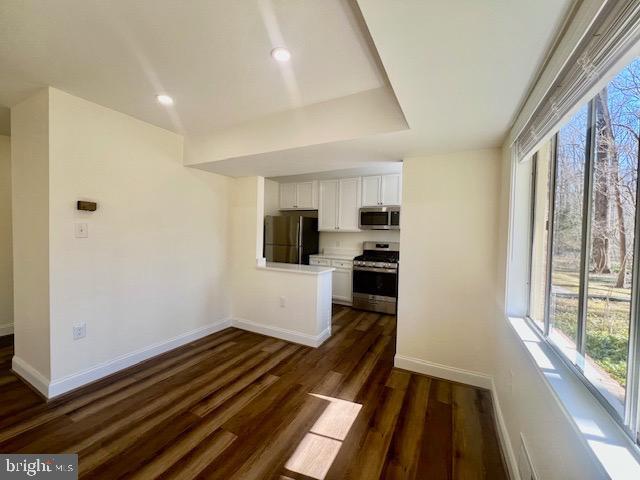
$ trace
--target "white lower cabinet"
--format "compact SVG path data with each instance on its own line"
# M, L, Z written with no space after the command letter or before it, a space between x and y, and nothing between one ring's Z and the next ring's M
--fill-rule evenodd
M352 285L353 265L352 260L341 258L333 258L329 255L312 255L309 260L310 265L325 266L330 266L336 269L332 272L332 301L336 303L351 305L352 301Z
M342 303L347 303L351 304L352 300L352 270L350 269L337 268L333 271L332 284L332 300Z

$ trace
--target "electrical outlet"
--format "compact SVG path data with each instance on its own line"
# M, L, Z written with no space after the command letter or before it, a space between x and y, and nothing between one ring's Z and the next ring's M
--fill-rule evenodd
M86 223L76 223L74 226L75 238L88 238L88 224Z
M281 307L283 308L286 307L286 298L283 296L281 296L279 300L280 306Z
M82 322L83 323L75 324L73 327L73 336L74 340L77 340L85 337L86 335L86 323Z

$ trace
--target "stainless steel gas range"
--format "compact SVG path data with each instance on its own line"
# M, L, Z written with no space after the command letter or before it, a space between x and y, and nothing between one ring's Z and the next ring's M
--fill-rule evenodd
M390 314L396 314L397 308L397 302L399 255L399 242L363 242L363 254L354 258L353 267L353 307L360 309Z

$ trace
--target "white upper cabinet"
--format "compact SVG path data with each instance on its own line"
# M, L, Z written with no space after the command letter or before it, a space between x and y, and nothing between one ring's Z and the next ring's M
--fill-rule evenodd
M318 223L320 231L343 231L347 232L359 231L358 224L358 217L361 200L361 188L360 178L346 178L335 180L319 181L319 221Z
M381 177L381 200L383 205L401 205L401 175L396 174L394 175L386 175Z
M359 209L363 206L379 206L388 205L399 206L401 202L402 178L400 174L341 178L328 180L285 183L280 183L280 210L318 210L318 230L323 231L352 232L359 232Z
M401 174L391 174L393 175L369 176L362 178L362 206L401 205Z
M304 210L317 209L317 181L308 181L310 182L288 183L284 183L280 184L280 204L279 208L283 210Z
M361 205L361 180L358 176L357 178L345 178L339 180L338 201L338 230L343 231L359 231L359 209Z
M362 178L362 206L376 206L380 205L381 176L370 176Z
M316 189L315 182L309 182L296 183L296 197L297 199L296 203L295 208L306 209L313 209L317 208L315 197L315 191Z
M291 209L295 208L296 200L296 184L291 183L289 184L280 184L280 209Z
M319 181L319 200L318 223L318 227L319 231L336 231L338 226L338 200L339 184L338 180Z

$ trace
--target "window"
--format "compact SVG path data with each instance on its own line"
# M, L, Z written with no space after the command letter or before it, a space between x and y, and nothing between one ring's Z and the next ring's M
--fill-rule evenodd
M570 358L574 358L578 339L579 311L579 294L582 254L582 235L585 189L585 178L587 158L588 114L588 107L584 106L560 131L556 136L553 228L551 262L551 291L549 309L549 334Z
M548 283L548 255L549 241L548 230L549 226L550 190L552 171L552 155L553 145L549 143L539 150L533 158L533 185L532 189L534 197L532 217L533 221L531 275L530 282L531 286L530 293L530 317L540 329L544 329L546 306L546 298Z
M552 141L543 146L533 157L533 197L529 316L533 323L601 401L637 441L640 380L640 335L640 315L635 272L639 268L635 242L640 134L640 58L624 69L601 91L562 126Z

